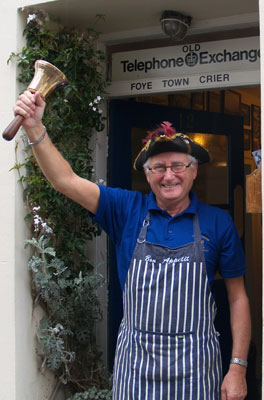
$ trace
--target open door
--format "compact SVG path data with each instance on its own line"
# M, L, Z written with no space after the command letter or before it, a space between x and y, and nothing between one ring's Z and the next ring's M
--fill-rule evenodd
M243 141L243 118L236 116L176 108L132 101L114 100L110 102L109 111L110 122L109 131L109 151L108 186L145 191L149 190L145 183L144 174L132 170L133 163L135 158L142 146L141 139L146 136L146 131L153 129L164 120L172 123L178 132L183 132L201 142L209 151L212 155L213 160L209 169L207 165L199 167L198 177L194 189L201 201L223 208L232 215L235 220L242 242L244 233L244 206ZM110 268L109 279L109 356L110 369L113 364L114 354L118 328L122 317L122 296L115 265L115 255L113 246L109 245ZM229 312L225 313L224 332L223 365L225 370L229 364L229 351L231 347L231 333L225 327ZM223 328L223 322L216 320L217 329ZM216 285L216 294L222 284L221 279ZM220 308L226 309L226 305L223 300Z

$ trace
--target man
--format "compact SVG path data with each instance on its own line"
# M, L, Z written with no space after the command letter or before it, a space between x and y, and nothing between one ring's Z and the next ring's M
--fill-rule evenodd
M135 162L135 168L144 172L152 191L144 197L141 193L99 186L76 175L51 142L41 121L45 105L39 94L26 91L17 101L13 111L26 117L23 124L39 165L43 172L54 188L86 208L112 239L116 247L118 272L123 294L124 315L120 327L116 349L113 391L113 400L151 399L242 400L246 397L246 376L247 356L250 338L250 318L248 301L243 282L244 266L243 253L240 241L231 218L226 212L199 202L191 189L197 174L198 164L209 161L208 151L185 135L176 133L170 123L165 122L150 135ZM221 359L217 332L214 327L216 308L211 291L211 285L217 269L224 278L228 294L233 345L229 371L222 381Z

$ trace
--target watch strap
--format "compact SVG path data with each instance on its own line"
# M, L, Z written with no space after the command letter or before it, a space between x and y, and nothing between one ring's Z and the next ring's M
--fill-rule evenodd
M231 358L230 363L233 364L238 364L246 368L247 368L248 364L249 363L245 360L239 358L233 357L235 358Z

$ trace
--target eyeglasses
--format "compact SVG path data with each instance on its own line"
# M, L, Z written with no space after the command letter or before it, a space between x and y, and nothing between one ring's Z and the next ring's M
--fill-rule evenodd
M179 173L183 172L192 165L192 160L189 164L185 165L186 164L179 162L180 163L176 163L170 166L158 165L151 168L152 167L148 167L148 170L155 174L159 174L161 175L166 173L166 170L170 168L173 173Z

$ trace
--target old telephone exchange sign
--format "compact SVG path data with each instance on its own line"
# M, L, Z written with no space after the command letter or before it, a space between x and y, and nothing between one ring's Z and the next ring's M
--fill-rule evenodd
M207 90L205 89L258 85L260 81L260 58L259 37L251 37L228 40L188 44L152 49L116 53L112 54L112 83L109 91L111 96L148 94L174 91Z

